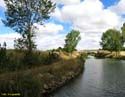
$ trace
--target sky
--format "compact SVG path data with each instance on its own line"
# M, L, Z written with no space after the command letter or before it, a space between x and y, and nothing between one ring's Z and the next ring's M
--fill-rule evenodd
M51 17L50 19L45 21L44 25L34 24L35 25L39 28L36 32L36 36L34 39L37 45L37 49L41 50L54 49L58 48L59 47L63 47L65 43L65 36L73 29L80 31L80 34L82 38L80 42L78 43L77 48L79 50L93 49L97 49L101 48L99 43L101 40L102 33L111 28L115 28L120 30L121 27L125 21L125 0L52 0L55 4L56 2L56 8L54 12L52 14L51 12ZM14 45L14 39L16 39L20 37L20 35L10 28L5 26L2 22L1 20L6 18L5 17L4 12L6 11L6 7L4 1L2 0L0 0L0 43L3 43L5 40L7 43L7 48L12 49L14 48L13 43Z

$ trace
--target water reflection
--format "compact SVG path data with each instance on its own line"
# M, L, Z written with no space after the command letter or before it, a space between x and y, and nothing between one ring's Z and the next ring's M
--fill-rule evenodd
M94 59L96 57L89 55L88 54L88 59Z
M102 59L88 59L85 64L85 69L84 73L75 80L65 86L59 90L54 93L53 96L54 97L124 97L125 95L125 61L114 60Z
M124 97L125 95L125 70L124 65L125 67L125 63L124 61L114 60L104 60L102 65L103 67L102 77L103 79L102 78L103 84L102 82L102 87L104 94L104 96L109 97Z

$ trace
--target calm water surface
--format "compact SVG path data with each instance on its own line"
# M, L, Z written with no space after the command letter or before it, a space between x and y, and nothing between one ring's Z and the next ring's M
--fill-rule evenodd
M85 65L85 69L82 75L80 76L79 77L55 92L56 93L52 94L52 97L125 97L125 61L120 60L102 59L94 59L90 58L92 59L87 59Z

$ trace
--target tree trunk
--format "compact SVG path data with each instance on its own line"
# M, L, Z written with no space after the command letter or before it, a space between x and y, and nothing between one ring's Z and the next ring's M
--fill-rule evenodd
M32 46L31 33L31 25L28 25L28 27L27 38L28 42L28 46L27 50L28 48L28 53L31 54L32 52Z
M116 57L119 57L119 51L116 51Z

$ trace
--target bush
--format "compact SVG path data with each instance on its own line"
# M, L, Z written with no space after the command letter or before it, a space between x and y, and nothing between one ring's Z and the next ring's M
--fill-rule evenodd
M17 52L13 50L6 50L1 52L0 50L0 73L11 71L14 71L22 69L30 68L36 66L44 65L48 65L58 61L60 58L58 54L53 51L45 52L41 52L35 51L30 54L25 51L21 51L19 53L19 51Z
M44 64L45 65L52 64L54 62L58 61L60 58L58 54L54 53L54 51L50 51L48 52L44 53L46 52L42 53L38 52L34 52L30 54L26 53L24 57L23 62L24 64L29 66L38 65Z
M26 75L28 76L25 76L19 80L19 83L17 83L17 87L19 84L19 87L20 91L23 96L24 97L40 97L40 92L41 94L40 89L40 83L36 80L30 75Z
M19 53L18 54L13 52L9 53L6 51L6 57L5 58L1 58L1 61L4 63L0 64L0 72L14 71L20 69L24 67L23 63L22 62L23 56L24 58L23 54ZM5 55L4 54L4 56L5 56Z
M88 54L86 53L81 53L79 57L79 59L80 59L84 61L88 56Z
M99 53L95 54L95 57L98 58L106 58L107 57L112 58L113 56L109 53L111 52L97 52Z
M23 64L30 66L30 67L34 65L40 65L41 63L41 57L39 52L35 52L31 53L30 54L26 52L24 55L23 62Z
M52 51L51 50L46 58L44 58L43 63L43 64L48 65L53 63L59 60L60 59L59 55L55 53Z
M36 79L35 81L35 77L34 79L31 75L26 75L24 76L19 78L19 75L18 77L13 79L12 81L12 79L9 81L2 81L0 80L1 81L0 84L0 89L1 93L20 93L21 97L40 97L41 93L40 88L40 84Z
M0 66L1 66L7 63L7 59L6 48L0 48Z

